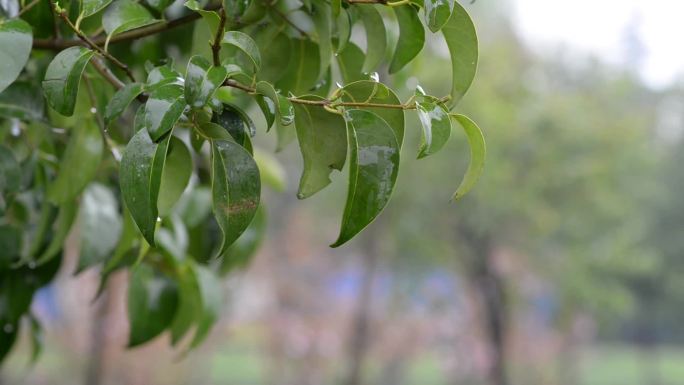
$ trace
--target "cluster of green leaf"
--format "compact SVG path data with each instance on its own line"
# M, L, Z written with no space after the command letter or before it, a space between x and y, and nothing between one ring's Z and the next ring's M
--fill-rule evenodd
M252 145L258 126L247 111L251 104L261 109L267 132L274 126L278 151L297 139L304 163L297 197L308 198L330 184L330 174L348 164L348 192L340 233L333 247L346 243L373 221L388 203L396 181L404 135L405 110L415 110L424 129L418 159L436 153L445 145L454 126L462 126L471 145L471 165L453 198L457 199L471 189L481 172L485 153L483 135L470 118L451 112L471 85L477 68L478 48L475 28L465 9L455 1L296 0L262 1L225 0L219 4L188 1L183 7L168 0L37 0L5 9L0 24L0 165L0 241L4 255L0 261L0 326L0 340L14 340L22 315L28 315L32 292L49 281L60 262L68 235L79 245L78 270L102 265L101 292L112 272L122 268L131 268L129 291L130 346L140 345L169 329L174 345L195 328L190 347L200 343L217 317L221 303L219 277L244 264L257 247L266 225L260 202L262 182L277 189L282 185L277 160ZM419 12L422 7L428 31L442 34L451 55L451 92L443 97L429 96L419 87L405 103L373 71L399 72L423 49L426 32ZM388 24L397 23L400 35L396 47L389 47ZM365 51L351 40L353 28L365 29Z

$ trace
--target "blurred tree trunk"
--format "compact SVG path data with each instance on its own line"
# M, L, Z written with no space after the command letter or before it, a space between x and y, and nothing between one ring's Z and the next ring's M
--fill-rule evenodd
M508 329L508 311L504 280L495 265L495 249L490 237L478 234L466 225L460 225L459 230L471 250L470 256L466 258L466 273L471 286L477 295L480 308L480 316L484 324L486 341L490 356L490 363L486 376L489 385L508 385L508 379L506 371L506 337Z
M371 344L370 337L371 312L372 308L372 293L374 277L376 272L379 258L379 240L376 233L368 229L364 238L363 249L365 256L362 260L362 277L361 286L358 293L356 307L353 316L350 334L347 361L349 365L343 385L357 385L366 384L362 379L364 361Z

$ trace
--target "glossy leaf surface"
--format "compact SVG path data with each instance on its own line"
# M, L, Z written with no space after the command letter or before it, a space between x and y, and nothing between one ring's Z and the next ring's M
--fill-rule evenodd
M238 238L247 227L255 215L260 199L260 179L258 167L250 154L238 143L228 140L213 140L212 145L212 188L213 210L223 236L219 249L218 255L223 254L228 247Z
M427 97L420 95L416 95L416 109L423 131L418 157L419 159L438 152L447 142L451 134L451 120L447 109L440 103Z
M389 69L390 74L398 72L415 57L419 54L423 47L425 42L425 32L422 24L418 16L417 10L411 5L406 5L393 7L399 27L399 37L395 51Z
M168 215L186 188L190 179L193 169L193 163L191 154L184 142L173 135L170 139L165 162L162 174L157 206L159 215L164 216Z
M383 19L377 9L372 5L359 5L358 10L366 32L366 40L367 44L366 55L362 68L363 72L368 72L376 69L383 59L387 50L387 37Z
M304 163L302 174L297 195L299 199L304 199L316 193L331 183L329 176L333 169L341 170L345 163L347 152L347 133L344 119L339 115L331 113L318 106L311 106L303 104L295 104L295 124L298 140ZM322 100L321 98L307 97L312 100Z
M484 137L480 128L469 118L463 115L455 114L451 117L453 117L465 131L470 148L470 163L463 179L452 198L454 200L458 200L468 193L472 189L479 179L483 172L486 156L486 146Z
M259 49L255 41L248 35L239 31L226 31L221 42L221 43L233 46L242 51L251 61L254 66L255 71L259 70L261 66L261 57Z
M27 62L32 48L33 36L31 26L21 19L14 19L10 20L0 20L0 93L4 90L17 79Z
M108 43L112 36L130 30L151 24L157 21L147 9L142 5L132 0L115 0L113 4L107 8L102 17L102 25L107 35L105 46L105 50L108 46Z
M59 113L66 116L71 116L74 111L81 76L85 67L95 52L83 47L70 47L57 54L48 67L42 84L45 96L50 106Z
M445 26L441 30L446 41L451 56L452 74L451 99L448 106L453 107L458 103L466 93L473 81L476 73L478 60L478 41L476 31L472 21L466 10L460 5L456 1L452 15Z
M226 69L220 66L215 68L208 60L201 56L193 56L190 60L188 64L185 80L185 101L191 106L195 108L200 108L207 104L209 100L214 93L221 85L224 81L226 77Z
M156 141L169 132L180 118L184 110L186 104L183 95L183 87L175 84L169 84L160 87L151 92L144 108L144 125L153 141Z
M340 233L337 241L330 246L337 247L347 242L375 219L388 202L395 184L398 172L400 147L394 132L381 117L369 111L352 109L345 111L345 116L350 148L348 193Z
M178 293L176 284L167 277L160 275L155 275L154 271L148 265L140 264L131 272L128 293L128 316L130 324L130 330L128 346L133 347L149 341L160 334L171 324L178 305Z
M350 83L343 88L342 100L352 102L360 102L399 105L401 102L395 93L383 84L367 80ZM381 117L393 130L401 148L403 141L405 125L405 118L403 109L394 108L372 107L355 107L357 108L370 111Z
M144 85L140 83L129 83L117 91L107 105L104 116L104 120L105 126L108 126L121 115L134 99L144 91Z
M87 185L95 176L98 170L103 155L104 145L100 129L92 119L84 119L80 126L73 129L75 131L71 140L69 141L63 157L60 163L59 172L56 179L48 187L47 193L50 200L56 203L64 203L75 198Z
M455 0L424 0L425 17L428 28L433 32L438 32L448 21L454 8Z
M81 12L80 17L85 18L93 15L103 9L113 1L111 0L80 0L81 8Z
M153 142L146 130L140 130L131 139L123 153L120 168L120 185L123 198L137 226L149 245L155 245L154 235L158 214L157 203L165 159L170 136L159 143Z

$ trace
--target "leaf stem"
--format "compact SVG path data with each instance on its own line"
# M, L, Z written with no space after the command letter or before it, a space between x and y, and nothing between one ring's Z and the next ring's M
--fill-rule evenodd
M42 0L34 0L22 8L20 12L18 13L16 17L20 17L31 9L41 1Z

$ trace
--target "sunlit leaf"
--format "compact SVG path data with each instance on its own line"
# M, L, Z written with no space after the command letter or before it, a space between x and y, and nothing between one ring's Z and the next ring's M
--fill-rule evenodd
M394 132L381 117L369 111L351 109L345 111L344 117L346 122L350 149L348 193L339 237L330 247L337 247L347 242L375 219L388 202L395 184L398 172L400 147Z
M146 130L140 130L135 134L126 147L122 156L120 170L120 185L123 198L139 230L150 245L155 245L154 235L158 214L157 203L166 154L171 134L159 143L153 142Z
M472 189L479 179L484 169L484 165L486 157L486 146L484 137L480 128L470 119L464 115L456 114L451 115L465 131L470 148L470 163L463 179L452 198L454 200L458 200L468 193Z
M425 42L425 32L422 24L418 16L417 11L412 5L407 4L402 6L393 7L398 23L400 32L395 51L389 69L390 74L396 73L412 60L422 49Z
M45 96L50 106L59 113L66 116L71 116L74 111L81 76L85 67L95 52L83 47L70 47L57 54L48 67L42 84Z
M92 119L83 119L82 124L74 130L73 135L68 144L61 161L57 178L48 186L47 195L50 200L56 203L64 203L76 197L96 175L103 155L104 145L102 135L99 128Z
M329 112L319 106L312 106L304 104L295 104L295 126L304 164L297 195L299 199L304 199L316 193L331 183L329 176L333 169L341 170L345 163L347 152L347 136L345 122L342 116ZM311 97L305 97L309 100L322 100L321 98Z
M451 99L449 102L449 107L455 106L462 98L473 82L476 72L478 60L478 41L476 31L472 21L465 9L460 5L456 1L452 15L445 26L441 30L446 41L451 56L452 74Z
M33 38L31 25L20 19L13 19L11 20L0 20L0 92L6 89L9 85L15 81L27 63L32 47Z

